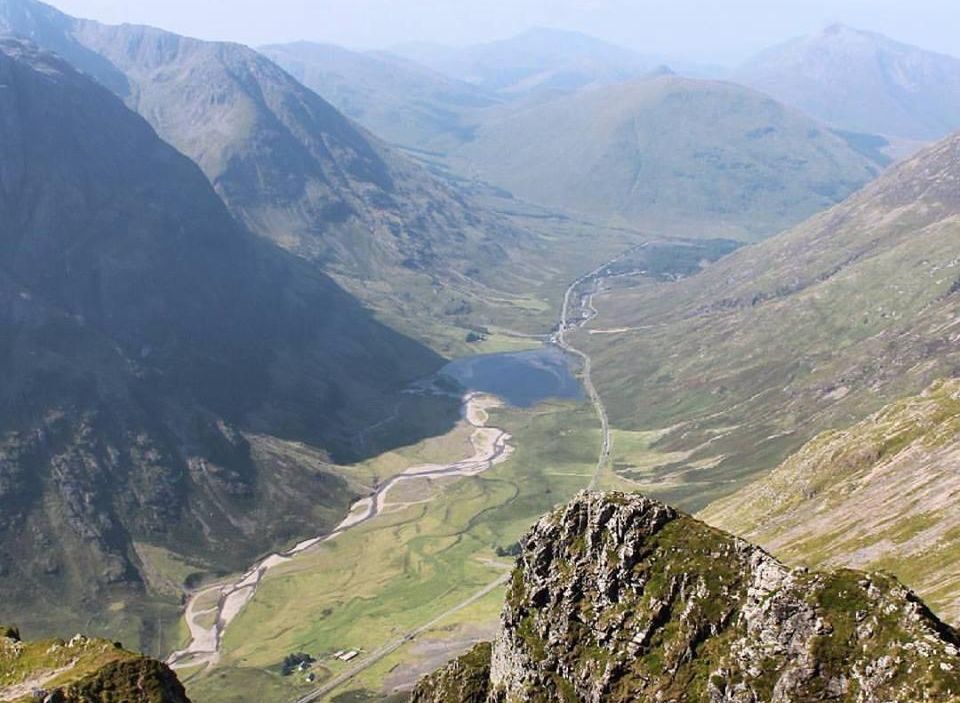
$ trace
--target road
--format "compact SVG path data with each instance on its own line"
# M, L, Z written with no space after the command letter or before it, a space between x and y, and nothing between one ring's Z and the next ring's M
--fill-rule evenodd
M572 345L566 337L568 331L583 326L598 314L593 304L593 294L588 294L585 306L589 313L588 317L579 319L575 323L571 319L571 304L579 288L585 284L598 278L606 268L619 261L629 254L646 246L644 244L624 252L577 279L566 290L562 305L558 330L553 339L553 343L564 351L582 360L582 383L589 399L595 410L601 425L601 445L597 464L594 473L588 486L588 490L595 490L605 467L609 461L612 445L608 414L602 399L592 379L592 359L588 354Z

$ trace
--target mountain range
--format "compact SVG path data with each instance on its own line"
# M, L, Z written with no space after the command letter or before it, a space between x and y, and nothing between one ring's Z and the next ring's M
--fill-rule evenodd
M337 456L356 456L356 431L380 420L385 408L403 400L402 387L440 368L444 359L383 325L313 265L252 234L232 218L197 166L157 136L153 129L104 88L63 62L16 39L0 44L0 150L0 243L6 253L0 267L0 582L5 604L31 604L20 623L38 631L82 617L88 631L107 627L98 615L134 626L139 618L126 604L143 601L149 567L145 546L180 555L197 570L236 568L261 551L336 521L355 493L325 462ZM298 440L318 449L319 461L294 463L284 456L284 441ZM429 433L455 421L455 402L437 400ZM153 647L153 620L143 621L134 637L145 638Z
M656 67L656 60L578 32L539 27L506 39L458 48L426 43L409 44L393 47L392 52L446 75L473 85L483 90L508 96L526 96L575 90L592 85L613 83L636 77Z
M449 147L451 162L524 198L552 207L585 214L600 221L618 223L674 235L755 239L767 236L845 198L877 174L881 166L822 125L754 91L730 83L683 78L669 72L576 93L526 107L503 109L482 121L469 141Z
M131 25L113 26L72 18L36 0L4 0L0 7L0 27L65 57L113 91L155 128L159 136L197 163L233 215L255 233L318 265L388 322L438 347L463 338L467 330L441 328L433 322L467 298L499 297L530 279L527 253L541 254L543 241L467 197L464 192L387 147L264 56L242 45L196 40L152 28ZM403 302L411 291L417 291L417 305Z
M841 25L833 25L814 35L792 40L762 52L735 71L734 78L839 128L921 142L939 139L960 128L960 59L898 42L882 35Z
M458 140L468 140L473 130L468 116L474 111L500 104L503 98L471 84L444 75L405 59L385 52L357 52L333 45L299 42L261 47L261 52L287 71L300 82L328 100L346 115L388 141L408 147L424 145L446 135L451 135Z

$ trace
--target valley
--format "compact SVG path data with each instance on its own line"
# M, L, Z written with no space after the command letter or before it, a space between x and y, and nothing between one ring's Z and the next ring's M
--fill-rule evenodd
M354 10L302 10L285 36L268 25L292 21L283 8L234 7L258 42L240 43L229 23L183 18L195 35L137 23L133 10L84 19L40 0L0 0L0 522L0 700L12 703L631 703L642 700L726 703L952 703L960 693L960 379L960 100L960 60L843 23L776 45L736 28L738 59L615 42L573 29L500 16L516 33L491 39L479 25L446 45L414 6L392 16L398 43L330 41Z
M412 392L440 392L450 378L470 390L464 398L463 420L451 437L438 443L443 456L467 434L472 456L444 464L427 444L402 450L400 456L431 457L431 463L410 465L386 479L379 477L378 457L364 467L344 467L344 471L374 474L374 492L355 502L346 518L331 532L260 561L236 579L203 587L189 596L185 616L191 642L167 661L182 673L191 693L203 701L229 700L241 686L293 697L304 682L290 683L277 676L268 657L278 661L287 653L261 631L288 622L292 631L281 639L289 650L319 649L319 687L299 696L298 703L324 700L351 687L368 687L372 695L411 686L419 674L428 671L416 648L429 645L433 666L461 650L492 627L497 617L490 607L502 593L509 573L510 545L544 505L554 505L583 488L596 488L607 465L610 442L605 408L590 379L590 359L565 341L565 333L590 319L574 317L573 297L605 270L631 252L626 252L574 281L565 293L553 346L536 351L469 357L452 362L434 379L414 385ZM283 615L276 612L292 590L312 594L296 600L301 612ZM356 659L345 666L329 655L335 649L358 652ZM307 629L293 624L303 618L339 623ZM403 602L403 616L388 626L379 613L393 612ZM578 383L567 369L568 358L579 360ZM547 440L541 431L548 426L560 430L560 437ZM357 609L361 603L379 612L376 616ZM270 644L252 649L245 644L256 640ZM494 531L494 520L510 519ZM537 456L534 467L519 464ZM374 586L356 581L362 573ZM579 384L587 392L584 406ZM409 559L419 553L415 569ZM349 596L351 585L361 590ZM343 553L353 554L344 564Z

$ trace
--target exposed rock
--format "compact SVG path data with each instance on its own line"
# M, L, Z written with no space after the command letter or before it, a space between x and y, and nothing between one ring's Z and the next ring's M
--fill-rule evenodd
M185 690L175 674L163 663L123 649L117 644L77 634L66 644L61 640L48 640L21 642L18 637L0 640L0 699L17 701L38 700L47 703L189 703ZM16 632L15 628L0 628L0 635L6 630Z
M512 701L702 701L712 703L798 702L827 700L884 703L891 701L955 701L960 694L959 634L939 621L914 595L890 576L842 570L823 574L789 569L759 548L699 522L660 503L635 495L586 493L541 520L525 539L502 615L502 628L492 648L486 702ZM456 672L484 670L481 649L420 682L413 700L443 702L477 700L475 682L467 699L453 683L467 678Z

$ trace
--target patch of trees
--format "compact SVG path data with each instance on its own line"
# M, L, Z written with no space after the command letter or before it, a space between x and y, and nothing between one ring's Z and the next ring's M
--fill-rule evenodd
M296 652L287 655L283 660L281 664L281 674L284 676L289 676L299 669L303 665L309 666L315 663L316 659L308 654L303 652Z

